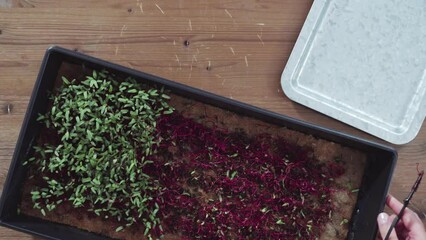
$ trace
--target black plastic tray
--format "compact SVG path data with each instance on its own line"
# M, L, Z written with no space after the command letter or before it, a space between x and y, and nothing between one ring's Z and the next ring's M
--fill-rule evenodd
M57 47L51 47L46 52L32 95L17 143L0 202L0 225L31 234L49 239L78 239L82 240L89 239L109 239L104 237L68 226L49 222L36 218L23 216L18 214L18 203L20 202L21 192L26 170L22 165L30 151L32 143L39 133L36 120L38 113L46 112L48 99L47 94L54 86L61 65L65 62L97 70L106 69L113 73L130 76L136 79L158 85L163 85L174 93L241 114L253 117L261 120L328 140L362 151L367 155L367 163L355 210L349 224L348 239L360 239L364 240L375 239L377 229L376 222L376 217L383 209L387 192L398 155L394 149L368 141L291 118L271 112L171 81L114 64L73 51Z

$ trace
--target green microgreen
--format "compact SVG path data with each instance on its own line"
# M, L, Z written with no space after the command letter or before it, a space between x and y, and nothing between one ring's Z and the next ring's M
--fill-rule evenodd
M348 219L343 219L340 224L341 225L347 224L349 221Z
M32 173L40 182L31 193L34 208L40 209L41 214L45 215L64 202L71 202L75 208L83 208L102 218L114 218L121 224L116 229L117 233L137 222L144 223L146 236L150 237L152 228L161 224L157 214L159 210L158 204L153 204L153 195L160 185L143 172L144 167L153 163L149 158L154 152L153 147L159 145L161 140L156 135L156 120L160 115L172 113L174 109L167 102L170 98L163 89L158 89L142 84L131 78L121 80L106 71L94 72L82 80L72 80L62 77L62 86L50 97L52 105L46 114L39 115L37 119L47 130L57 133L57 138L53 136L33 147L35 154L24 163L34 169Z

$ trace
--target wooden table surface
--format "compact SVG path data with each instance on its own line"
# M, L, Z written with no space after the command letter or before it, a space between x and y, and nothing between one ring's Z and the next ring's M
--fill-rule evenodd
M43 0L0 0L0 191L5 180L16 142L45 49L52 45L58 45L182 83L309 122L383 143L380 140L289 100L283 93L280 86L280 76L296 40L313 0L155 0L75 0L71 1ZM399 158L391 184L390 192L402 200L408 192L416 177L416 163L420 163L421 169L426 167L426 126L423 126L417 138L409 144L394 147L398 150ZM411 206L424 220L426 216L426 183L423 183L414 198ZM0 227L0 239L34 239L27 235Z

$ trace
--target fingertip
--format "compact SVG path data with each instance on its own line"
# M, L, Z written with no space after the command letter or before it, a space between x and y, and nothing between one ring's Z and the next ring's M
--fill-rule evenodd
M397 200L398 201L393 195L389 194L388 194L386 198L386 202L389 206L389 203L393 201L393 200Z
M377 220L379 231L380 234L383 240L385 237L387 233L388 232L393 220L396 216L397 215L393 215L389 216L387 213L383 212L378 215ZM389 238L389 240L393 240L397 239L395 230L392 230L392 232Z
M390 194L389 193L386 197L385 202L388 207L390 203L392 198L395 198Z
M377 218L377 221L379 225L383 225L387 223L389 218L389 215L383 212L379 214Z

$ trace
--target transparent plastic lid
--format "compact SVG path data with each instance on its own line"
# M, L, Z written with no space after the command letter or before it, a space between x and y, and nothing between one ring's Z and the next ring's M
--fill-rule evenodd
M288 97L293 100L385 140L395 144L404 144L415 138L426 115L426 102L425 98L426 82L426 0L411 0L407 1L393 0L315 0L287 64L282 75L281 82L283 90Z

